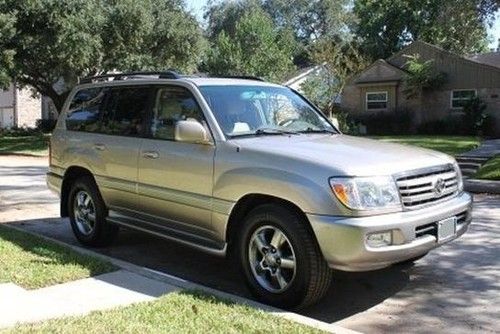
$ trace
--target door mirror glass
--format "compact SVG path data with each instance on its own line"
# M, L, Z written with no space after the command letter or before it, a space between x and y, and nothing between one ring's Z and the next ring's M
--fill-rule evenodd
M175 140L180 142L199 143L206 144L210 142L208 134L202 124L195 120L184 120L176 122L175 131Z

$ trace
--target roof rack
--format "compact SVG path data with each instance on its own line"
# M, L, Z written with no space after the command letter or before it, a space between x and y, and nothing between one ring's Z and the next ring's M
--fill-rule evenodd
M179 79L183 76L172 70L168 70L166 71L147 71L129 72L121 73L107 74L95 76L86 77L79 80L79 84L90 83L97 81L103 81L106 79L113 78L113 81L121 80L125 80L131 78L139 76L151 76L153 75L158 76L159 79Z
M255 76L243 75L224 75L222 76L213 76L216 78L222 78L237 79L252 80L261 81L265 81L263 78Z

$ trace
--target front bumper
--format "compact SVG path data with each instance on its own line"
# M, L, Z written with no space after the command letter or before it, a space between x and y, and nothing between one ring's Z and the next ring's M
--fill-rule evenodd
M307 214L323 255L331 268L348 271L366 271L380 269L396 263L420 256L441 245L457 238L466 232L471 220L472 198L469 194L465 192L450 200L423 209L366 217L344 217ZM416 229L425 225L431 224L453 216L461 217L457 223L456 232L452 237L440 242L437 237L431 233L419 235L416 234ZM374 248L366 244L367 234L383 231L393 230L393 245Z

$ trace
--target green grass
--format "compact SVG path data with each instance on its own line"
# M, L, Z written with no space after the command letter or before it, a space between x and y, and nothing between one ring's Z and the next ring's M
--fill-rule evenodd
M25 136L17 136L13 137L9 136L0 136L0 154L22 154L40 156L44 156L48 155L48 145L49 135L38 134L37 135Z
M479 139L475 137L465 136L429 136L409 135L407 136L378 136L373 138L389 142L411 145L417 146L438 151L455 156L459 154L470 150L479 146Z
M500 180L500 156L498 156L492 159L491 159L484 164L478 171L474 176L474 178L483 179L496 180Z
M69 248L47 241L41 238L0 225L0 283L12 282L27 289L34 289L97 275L117 269L109 263L87 256L79 254Z
M284 319L247 306L232 303L194 291L188 291L171 293L152 302L138 304L112 310L95 312L83 317L73 317L53 320L31 325L21 325L0 333L97 333L254 333L320 333L319 330Z

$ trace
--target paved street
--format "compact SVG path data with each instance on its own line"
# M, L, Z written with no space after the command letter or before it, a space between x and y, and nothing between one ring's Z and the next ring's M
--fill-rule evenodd
M300 313L330 323L336 323L347 328L369 333L399 332L422 333L443 331L457 333L489 333L500 332L500 208L500 197L480 195L475 198L472 227L462 238L433 252L413 266L396 266L375 272L359 274L336 273L336 279L324 301ZM58 219L58 199L47 190L45 183L46 159L0 156L0 222L13 224L76 245L67 220ZM212 257L176 244L134 232L123 231L114 246L98 250L104 254L229 292L249 296L241 278L230 261Z

